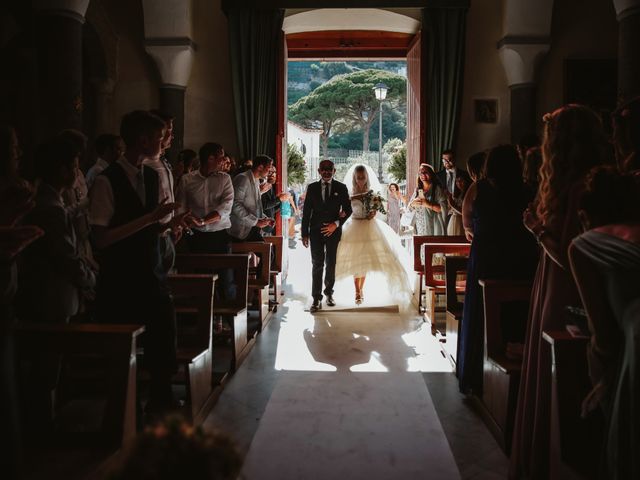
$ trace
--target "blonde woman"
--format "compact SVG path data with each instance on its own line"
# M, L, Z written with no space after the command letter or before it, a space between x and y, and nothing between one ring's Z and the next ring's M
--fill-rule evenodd
M393 298L401 307L408 306L411 298L411 285L409 274L410 263L406 250L402 247L399 236L385 223L375 218L376 211L367 212L365 205L365 198L369 192L380 193L380 186L371 168L365 165L354 165L345 176L345 183L349 186L349 191L353 213L343 227L342 238L338 248L336 266L336 280L353 276L355 289L355 304L360 305L364 300L364 286L367 275L371 273L381 274L384 278L385 286Z

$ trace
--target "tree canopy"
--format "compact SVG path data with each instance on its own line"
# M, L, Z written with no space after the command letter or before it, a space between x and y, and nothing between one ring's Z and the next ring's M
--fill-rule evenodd
M390 140L385 144L384 149L385 152L391 155L391 159L388 166L388 173L398 182L406 181L406 143L396 138Z
M292 144L288 144L287 153L287 165L288 183L289 185L304 184L306 177L306 166L304 158L298 147Z
M308 128L315 128L322 129L321 137L324 155L328 146L328 140L334 128L341 132L357 129L362 131L363 145L363 150L369 150L369 132L379 113L380 103L375 97L373 86L382 81L389 88L385 102L392 109L405 104L406 94L406 79L399 75L386 71L369 69L335 76L329 81L321 85L289 107L289 116L291 120Z

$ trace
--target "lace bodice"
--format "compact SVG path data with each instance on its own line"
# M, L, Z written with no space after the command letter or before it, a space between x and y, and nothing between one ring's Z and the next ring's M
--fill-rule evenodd
M357 219L363 219L367 217L363 202L362 201L358 199L353 199L355 200L351 200L352 212L352 218Z

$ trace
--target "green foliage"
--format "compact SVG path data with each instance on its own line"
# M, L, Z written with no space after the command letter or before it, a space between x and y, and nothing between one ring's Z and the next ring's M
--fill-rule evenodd
M304 184L306 176L306 164L303 155L297 147L292 144L288 144L287 153L287 163L288 185L300 185Z
M403 143L399 146L394 142L395 148L388 166L388 173L398 182L406 181L406 144ZM384 149L393 147L389 144L399 139L393 139L386 143Z
M305 96L308 92L298 89L292 88L288 90L287 96L288 104L291 105L298 101L301 98Z
M287 74L288 84L288 104L291 105L297 101L300 97L307 94L320 84L324 83L329 80L334 76L338 74L350 73L358 70L375 69L387 71L395 73L406 68L406 61L359 61L339 62L297 61L288 61L288 70ZM292 91L299 90L303 94L295 96ZM313 89L311 87L310 82L315 81Z
M404 141L399 138L391 138L385 143L383 147L383 151L385 154L392 155L396 153L400 149L404 146Z
M289 119L307 128L322 128L323 152L327 150L328 140L333 128L339 125L339 131L344 132L356 129L361 129L363 141L362 150L369 150L369 137L371 126L376 122L380 103L375 97L373 90L374 85L380 82L385 83L389 88L385 102L384 115L401 117L406 101L406 78L386 71L369 69L336 76L329 81L321 85L289 107Z

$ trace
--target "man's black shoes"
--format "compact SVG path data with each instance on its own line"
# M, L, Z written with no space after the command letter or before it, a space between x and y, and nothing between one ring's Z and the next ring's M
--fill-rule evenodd
M336 304L332 296L333 295L327 295L326 302L328 306L332 307L336 305Z
M322 309L322 302L319 300L314 300L314 301L310 308L310 313L314 313Z

